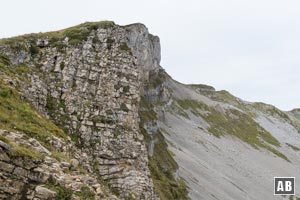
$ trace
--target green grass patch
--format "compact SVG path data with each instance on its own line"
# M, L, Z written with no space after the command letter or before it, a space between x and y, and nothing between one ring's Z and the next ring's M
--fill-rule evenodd
M11 62L8 56L2 53L0 53L0 63L4 65L8 65L8 67L11 63Z
M40 160L44 158L44 156L38 152L32 149L30 149L27 147L22 146L12 143L10 143L12 147L10 150L10 155L13 157L29 157L35 160Z
M289 116L286 112L282 111L271 105L270 105L263 103L255 103L251 105L250 104L250 109L251 108L264 113L268 115L270 115L281 120L283 120L287 122L293 126L296 130L299 130L300 126L292 120L291 120Z
M175 180L173 176L172 171L162 168L160 164L155 160L151 158L149 158L149 168L151 173L151 177L152 179L157 192L161 200L167 200L171 199L178 200L190 199L186 196L188 196L188 192L187 187L185 183L182 179L176 180Z
M39 46L38 48L35 44L35 42L31 42L29 49L29 51L32 57L33 57L39 54L40 51Z
M49 120L43 117L37 113L33 107L28 103L21 99L18 92L13 88L6 85L0 80L0 91L2 91L0 97L0 128L12 131L17 130L37 139L43 142L48 138L54 136L52 135L63 138L67 138L67 135L60 129Z
M177 102L182 108L186 110L189 109L196 111L199 109L202 110L207 110L210 108L207 105L201 102L195 100L185 99L182 100L178 99Z
M130 89L130 86L124 86L123 89L123 93L128 93Z
M117 25L112 21L101 21L99 22L87 22L80 25L78 26L83 26L90 30L96 30L100 28L103 29L113 28L113 27Z
M255 103L251 105L256 109L264 112L275 117L279 117L288 121L291 122L291 121L288 115L285 113L281 111L275 107L271 105L269 105L262 103Z
M154 121L158 119L157 118L156 113L152 110L148 111L140 111L139 114L141 118L143 121L144 122Z
M219 137L226 135L231 135L249 144L255 148L263 148L288 161L287 157L275 149L271 145L277 147L281 146L280 145L279 141L275 138L267 131L264 129L247 114L235 109L229 109L225 111L225 113L218 111L214 107L210 107L200 102L193 100L183 99L185 100L176 100L179 105L185 110L189 110L196 115L200 116L211 125L208 131L214 135L214 136Z
M11 38L1 39L0 41L0 45L9 45L13 49L17 51L22 49L26 49L26 44L25 46L26 41L29 41L30 45L29 49L32 56L39 54L40 49L35 45L35 41L40 38L44 38L49 37L49 46L56 47L60 50L66 46L62 43L65 37L69 37L70 44L77 44L87 39L91 31L96 30L100 28L105 29L112 28L117 25L111 21L101 21L99 22L88 22L75 26L65 29L57 31L42 33L27 34Z
M119 45L120 50L127 51L127 52L131 52L131 50L128 46L127 43L123 42L124 43L121 43L120 47Z
M109 49L110 50L112 46L115 41L113 38L109 37L106 39L107 49Z
M95 198L95 193L91 191L91 189L90 188L86 186L82 186L80 190L80 192L76 192L75 194L81 198L79 199L86 200L94 200Z
M162 200L174 199L188 199L188 192L187 187L185 183L182 179L175 180L173 173L178 169L178 165L174 159L170 151L168 151L168 147L162 134L158 132L155 137L156 137L156 141L154 149L154 153L152 157L149 157L149 168L151 173L151 177L154 183L156 189L159 195Z
M153 105L149 103L145 97L141 97L140 104L139 115L142 122L143 123L157 120L158 119L156 114L153 109Z
M9 140L5 137L2 135L0 135L0 140L5 143L9 144Z
M293 149L295 151L300 151L300 147L297 147L288 143L286 143L286 145Z
M68 161L69 159L64 153L55 151L52 151L52 155L51 156L59 161Z
M57 194L55 198L55 200L70 200L72 199L73 191L71 189L67 188L61 184L60 184L54 180L52 179L50 179L47 184L46 187L51 190L56 192Z
M210 109L210 113L203 116L206 121L209 122L210 126L209 131L215 135L215 136L219 137L226 134L232 135L247 143L256 148L259 147L266 148L266 144L263 142L279 147L280 145L279 141L275 138L258 124L248 115L237 110L232 109L225 112L227 112L225 115L213 109Z
M213 87L204 85L200 85L198 88L197 85L191 85L192 88L197 89L199 88L200 90L200 94L205 96L213 100L218 102L227 103L235 106L242 110L246 109L239 99L231 94L227 91L223 90L219 91L215 91L215 90Z
M26 74L30 72L30 68L28 66L22 65L18 65L15 70L17 70L15 71L19 74Z
M193 87L191 88L199 89L205 91L215 91L215 88L211 86L202 84L189 84L189 86Z
M164 169L167 169L171 171L175 171L178 169L178 165L171 154L169 150L168 152L168 146L166 142L165 141L164 137L160 131L159 131L155 134L156 136L157 142L155 143L154 154L154 160L156 160L159 165Z
M9 97L10 92L8 91L10 90L4 89L0 89L0 95L2 98L6 98Z
M62 71L65 67L65 62L63 60L60 64L60 68Z
M29 81L24 74L29 73L30 69L26 66L22 65L16 66L9 66L5 65L0 62L0 79L3 79L7 78L12 79L16 79L16 78L22 81L24 81L24 83L29 83Z
M144 136L144 139L147 144L153 139L156 141L154 148L153 156L149 158L149 163L148 163L151 174L152 179L156 190L161 200L167 200L172 199L176 200L182 199L180 200L188 199L188 192L187 187L185 183L182 179L175 180L173 173L178 169L178 165L172 156L172 152L168 151L168 146L162 133L159 131L151 138L147 131L143 128L144 124L150 121L154 123L157 119L157 115L154 111L154 107L145 97L141 97L140 104L139 115L141 120L140 123L140 128L141 132Z
M240 104L240 103L236 97L231 94L228 91L222 90L220 91L219 91L216 93L215 100L228 103L230 104L232 103L237 105Z
M77 44L82 42L83 41L87 40L88 37L90 33L91 32L87 29L82 28L80 27L76 27L78 28L73 28L65 31L65 36L69 38L69 43L72 44Z
M165 72L161 71L157 72L151 73L149 75L149 79L148 81L144 83L146 87L146 89L154 89L160 86L162 86L162 85L166 79L166 75L167 76Z
M277 156L289 162L291 162L286 156L274 148L266 144L262 144L260 147L264 148L271 152Z
M187 111L188 110L186 110L181 107L176 103L175 104L173 100L173 103L171 105L170 112L173 112L171 113L179 115L187 119L190 119L189 115ZM198 116L198 113L197 114Z

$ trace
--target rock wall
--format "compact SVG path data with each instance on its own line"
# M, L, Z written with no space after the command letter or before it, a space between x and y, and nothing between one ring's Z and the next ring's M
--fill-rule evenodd
M16 132L12 132L0 129L1 138L0 143L0 179L1 183L0 192L0 199L28 199L41 200L64 199L93 199L98 200L102 199L113 200L118 200L116 196L110 194L99 182L96 175L92 173L88 173L79 167L79 157L84 161L88 156L73 146L71 142L56 137L52 138L50 143L57 147L56 149L60 154L55 155L34 138L30 138L25 134ZM74 156L73 159L67 159L71 151Z
M135 24L127 26L90 27L86 24L79 27L68 35L57 39L51 34L36 35L32 37L28 37L15 43L20 48L14 48L11 43L1 44L0 49L10 58L13 67L24 65L30 68L26 75L30 80L29 84L24 82L22 89L26 97L35 107L40 112L47 116L66 131L81 150L88 155L88 161L81 161L82 166L87 166L88 170L100 174L100 178L110 186L121 198L144 199L159 199L155 193L148 166L147 148L144 143L144 139L139 129L139 123L138 108L143 87L143 82L149 78L149 71L159 70L160 54L160 47L158 38L149 34L147 28L141 24ZM78 41L76 37L81 36L82 32L86 32L85 39Z

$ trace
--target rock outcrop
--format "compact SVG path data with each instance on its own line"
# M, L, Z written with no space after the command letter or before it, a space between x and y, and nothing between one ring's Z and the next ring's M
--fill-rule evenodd
M72 152L73 156L83 159L88 157L79 151L70 144L66 143L60 138L52 138L51 142L55 142L58 145L64 146L65 151L55 152L51 153L47 148L42 145L35 138L30 138L26 135L21 133L0 130L1 137L0 144L0 168L1 172L0 179L1 180L0 195L0 199L86 199L106 199L117 200L117 197L106 193L104 187L100 185L96 175L92 173L88 173L84 169L77 166L71 161L67 155Z
M144 82L148 80L150 71L155 71L159 69L160 55L160 46L158 37L149 34L147 28L141 24L134 24L126 26L118 26L111 22L101 22L99 23L88 23L57 32L29 35L18 38L3 40L0 45L1 55L9 60L9 68L20 72L20 76L12 78L11 82L18 82L19 88L14 88L21 93L21 97L32 104L35 109L42 115L49 118L69 135L74 145L71 147L79 149L81 155L86 155L83 160L80 156L75 160L65 163L66 167L77 165L81 166L90 173L98 175L101 180L107 184L112 191L121 198L138 199L159 199L155 191L148 166L148 155L143 136L140 131L138 114L140 98L144 90ZM42 187L34 190L38 197L44 193L49 197L55 194ZM47 154L47 149L41 146L40 150ZM37 140L32 145L37 144ZM60 166L64 165L55 163Z

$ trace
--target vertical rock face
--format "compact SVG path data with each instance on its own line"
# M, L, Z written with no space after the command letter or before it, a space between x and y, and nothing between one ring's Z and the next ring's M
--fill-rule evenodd
M158 37L150 34L149 35L145 26L141 24L132 24L134 25L129 25L125 27L125 28L128 33L127 40L128 40L128 44L131 48L133 52L133 53L137 60L137 64L139 67L139 69L143 71L143 76L146 80L147 81L149 77L149 72L153 70L156 71L160 68L159 65L161 58L160 42Z
M26 75L31 81L27 83L23 83L22 88L26 98L42 113L48 117L65 130L80 149L88 155L88 160L80 161L82 165L87 167L89 171L99 174L101 179L109 184L113 190L121 196L136 199L157 199L148 167L148 153L139 129L139 123L138 108L143 87L143 82L148 79L150 71L159 70L160 54L160 46L158 37L150 35L146 27L140 23L126 26L117 26L113 24L106 26L89 26L92 24L85 24L57 38L53 34L30 37L18 42L22 48L15 49L9 44L4 44L0 46L1 51L5 52L12 62L13 66L27 65L30 70Z

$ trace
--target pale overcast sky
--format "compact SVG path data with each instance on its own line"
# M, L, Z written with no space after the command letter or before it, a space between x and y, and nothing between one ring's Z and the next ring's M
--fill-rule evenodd
M35 32L42 32L61 29L88 21L112 20L122 25L138 22L144 23L151 33L160 37L162 49L162 65L173 78L184 83L199 83L211 85L220 90L224 89L247 101L260 101L272 104L284 110L300 107L300 18L300 0L187 0L183 1L169 0L153 0L149 1L137 0L41 0L8 0L1 2L0 23L0 38Z

